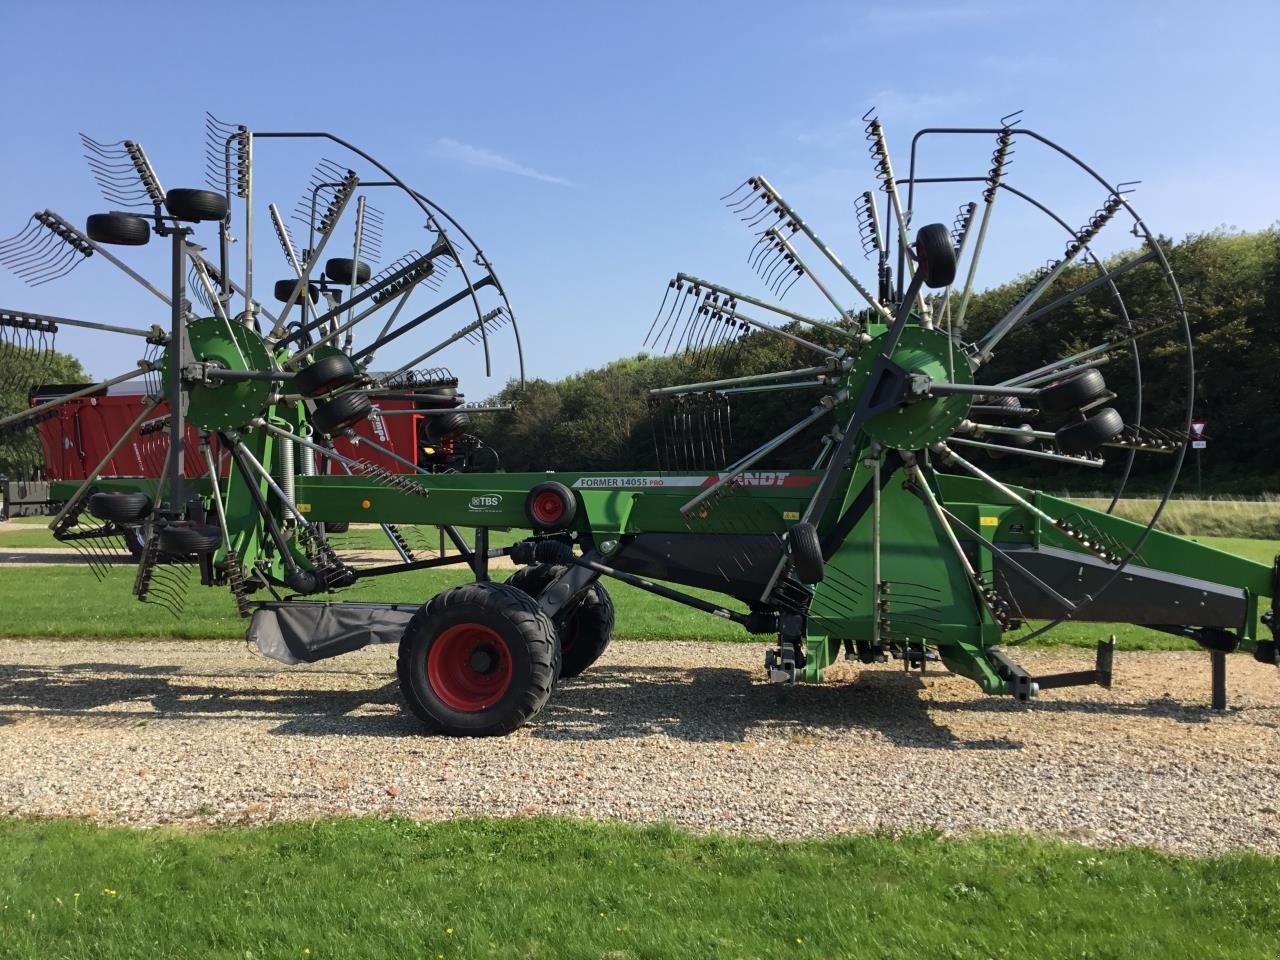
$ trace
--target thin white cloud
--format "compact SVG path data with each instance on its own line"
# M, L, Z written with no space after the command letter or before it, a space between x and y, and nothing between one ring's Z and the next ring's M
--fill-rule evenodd
M569 180L539 171L486 148L461 142L451 138L440 138L434 141L431 151L433 156L462 164L520 176L563 186L573 186Z

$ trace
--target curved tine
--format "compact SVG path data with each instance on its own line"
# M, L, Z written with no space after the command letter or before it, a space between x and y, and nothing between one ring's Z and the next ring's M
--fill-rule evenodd
M775 258L766 276L762 278L772 292L776 297L778 280L786 275L789 268L794 266L794 258L784 250L780 250L779 256Z
M754 229L767 219L772 214L775 218L775 222L772 226L776 227L780 225L785 218L785 214L781 209L776 208L772 200L766 200L763 209L757 213L748 217L743 216L743 221L746 225L748 229Z
M767 276L776 266L779 260L785 257L785 250L776 243L770 247L751 265L754 272L767 283Z
M706 313L708 308L704 305L699 304L690 313L686 319L685 324L678 337L676 351L680 353L689 353L692 343L693 331Z
M694 337L709 309L705 304L701 303L689 316L680 337L679 352L689 354L692 350Z
M29 285L35 287L59 278L71 272L83 259L75 250L68 248L64 252L48 262L44 270L35 272L24 278Z
M718 305L708 308L708 316L700 335L698 345L697 359L701 362L708 362L713 355L719 343L719 334L722 327L722 314Z
M82 262L82 258L74 251L68 249L60 253L52 254L45 260L37 264L32 264L19 275L28 286L37 287L66 275Z
M51 248L61 242L59 237L51 231L43 235L37 234L33 236L20 248L15 249L12 253L6 254L3 261L8 267L16 272L33 261L42 258L47 248Z
M767 197L760 195L752 197L748 203L740 204L738 208L732 211L738 216L741 221L748 224L748 228L752 228L772 210L772 203Z
M747 259L750 266L754 270L759 259L766 255L770 247L773 238L772 227L757 234L757 240L748 252Z
M746 179L740 184L728 193L720 197L720 201L727 203L731 203L731 199L739 193L745 188L749 188L753 186L750 179Z
M696 309L696 299L701 292L690 288L686 288L684 300L678 302L673 317L673 322L668 332L663 348L663 353L670 353L672 339L679 326L686 307L692 299L694 303L693 309Z
M675 280L669 282L668 286L664 292L664 296L656 315L641 344L647 344L666 306L667 301L675 284Z
M665 316L646 345L655 349L670 325L677 310L684 301L687 291L678 281L672 281L675 285L675 294Z
M80 131L79 136L83 147L107 155L112 147L123 147L127 141L123 139L119 141L111 142L102 142L98 141L84 133Z
M804 275L804 271L797 266L794 269L793 276L789 283L787 283L785 287L779 291L777 295L780 299L784 299L787 294L790 290L798 281Z
M6 263L11 251L15 252L23 249L40 230L40 224L33 215L25 226L16 234L0 242L0 263Z
M696 366L700 363L702 339L708 325L711 321L712 309L704 303L699 309L689 330L685 350L688 357Z
M731 212L740 215L745 211L765 199L763 195L760 191L757 183L749 180L747 182L751 189L744 197L728 205Z

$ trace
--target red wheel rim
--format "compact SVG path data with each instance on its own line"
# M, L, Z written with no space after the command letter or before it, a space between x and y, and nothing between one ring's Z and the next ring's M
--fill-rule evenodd
M435 694L451 709L468 712L477 712L489 708L499 701L510 687L512 678L512 660L506 643L497 632L480 624L464 623L447 628L437 636L428 653L426 668L428 683Z
M565 505L559 494L550 490L539 492L533 499L531 509L534 519L540 523L549 525L559 522L565 511Z

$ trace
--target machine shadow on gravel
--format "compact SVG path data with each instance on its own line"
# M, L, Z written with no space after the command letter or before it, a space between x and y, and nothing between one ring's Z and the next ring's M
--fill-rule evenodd
M271 732L289 734L404 735L413 733L417 727L397 712L366 716L347 715L367 705L398 705L397 685L389 682L373 688L349 690L282 689L272 685L267 674L253 687L218 686L218 675L182 674L179 667L87 663L45 667L15 666L0 668L0 723L38 717L56 717L94 725L135 723L140 720L244 720L254 718L290 717L288 721ZM126 706L145 703L153 707L155 714L142 713Z
M921 677L891 670L866 670L848 682L790 688L756 682L748 671L732 667L671 668L600 664L585 676L559 684L556 697L526 735L549 741L594 741L665 736L692 743L739 742L751 739L788 739L799 743L859 731L899 747L963 750L1018 750L1024 742L1004 737L975 740L957 738L944 724L947 714L978 713L996 716L1030 710L1064 717L1079 714L1172 719L1186 724L1208 722L1203 711L1168 698L1123 702L1044 698L1033 706L1002 700L924 700ZM134 723L140 720L280 720L269 732L282 736L414 736L422 727L396 709L400 696L394 681L354 690L283 689L273 684L271 673L233 675L240 683L257 678L252 686L222 685L223 674L183 673L179 666L86 662L53 666L0 666L0 725L36 717L54 717L93 725ZM138 712L142 702L154 708L155 714Z
M530 731L531 736L549 740L608 740L663 735L691 742L740 742L752 738L791 739L799 743L820 740L824 735L862 732L886 739L895 746L940 749L1019 749L1022 742L1003 738L962 742L930 717L928 704L919 697L921 678L896 672L865 672L851 682L791 689L754 681L749 673L737 668L709 667L686 670L659 667L599 666L579 680L564 684Z

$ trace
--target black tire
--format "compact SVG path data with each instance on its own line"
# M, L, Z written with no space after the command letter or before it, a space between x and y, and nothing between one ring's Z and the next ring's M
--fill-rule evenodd
M331 258L326 263L324 273L329 280L341 285L356 285L365 283L370 279L371 273L370 265L363 261L356 261L350 258Z
M536 485L529 491L525 503L525 511L535 532L554 532L567 529L572 523L576 515L576 499L572 491L563 484L553 481L547 481Z
M327 521L322 524L324 533L329 534L346 534L349 530L350 522L329 522Z
M274 285L274 298L281 303L287 303L292 296L297 284L296 278L277 281ZM317 284L309 282L307 286L307 295L313 304L317 302L319 297L319 288Z
M1089 369L1064 379L1053 382L1041 388L1039 402L1040 409L1048 413L1064 413L1087 404L1106 394L1107 390L1104 376L1097 369Z
M207 190L182 188L168 190L165 197L165 206L169 213L178 220L195 222L206 221L220 221L226 218L229 209L227 199L223 194Z
M311 422L318 431L324 434L333 435L356 424L368 416L372 408L371 402L365 392L353 391L335 396L319 403L311 415Z
M560 680L576 677L597 661L607 648L611 640L616 618L612 600L602 582L597 580L589 586L562 617L559 630L561 657ZM535 599L539 598L545 589L568 569L564 566L545 563L538 563L518 570L507 582Z
M304 367L294 374L294 384L298 391L305 396L314 398L327 394L351 382L356 376L356 371L350 358L344 354L333 354L322 358Z
M916 236L917 269L923 273L925 285L934 289L949 286L954 280L956 272L956 254L949 231L944 224L932 223L921 227Z
M141 525L125 527L122 533L122 538L125 546L132 558L136 561L141 561L146 543L146 529Z
M1085 419L1064 426L1055 432L1055 442L1062 452L1070 454L1082 454L1094 450L1121 434L1125 426L1122 416L1113 408L1107 407L1097 411Z
M92 516L105 521L113 521L119 524L135 524L151 513L153 505L151 499L147 494L139 492L98 492L90 495L87 506L88 511Z
M559 643L554 625L527 593L506 584L479 582L448 589L423 606L411 619L400 642L397 670L400 687L410 711L431 731L456 736L490 736L507 734L535 717L549 699L560 667Z
M455 438L465 432L471 425L470 416L464 412L454 411L428 417L426 421L426 432L429 439L437 442L446 439Z
M166 554L182 556L210 552L217 549L221 542L221 533L218 527L186 521L176 521L168 524L158 531L158 544L161 551Z
M90 214L86 223L86 235L95 242L117 245L139 246L147 244L151 234L149 222L141 216L123 213Z
M825 573L825 564L822 553L820 541L815 527L811 523L803 522L791 525L786 537L788 550L796 577L804 584L816 584L823 580Z

